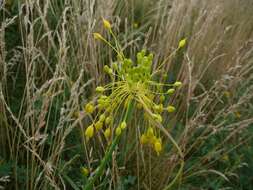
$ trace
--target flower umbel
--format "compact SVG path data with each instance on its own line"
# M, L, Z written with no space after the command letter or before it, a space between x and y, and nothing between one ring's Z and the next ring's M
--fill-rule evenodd
M116 47L114 46L108 41L102 37L99 33L94 33L94 37L97 39L101 39L115 51L117 55L117 59L113 61L111 65L104 65L103 71L110 76L111 82L103 86L97 86L96 89L97 94L96 101L98 112L93 120L94 126L87 127L86 134L87 138L91 138L94 133L94 127L99 134L99 130L103 130L103 126L107 127L103 132L105 139L109 140L115 137L120 137L122 133L127 131L133 127L128 123L122 115L126 114L129 106L132 102L135 111L142 112L139 119L143 120L147 123L147 127L140 127L140 131L144 132L140 138L140 143L144 145L146 144L150 145L159 156L162 148L162 143L159 130L153 123L154 122L158 125L162 125L164 121L163 116L164 109L171 113L175 111L175 107L165 105L166 100L183 84L179 81L177 81L171 84L162 83L155 78L155 74L157 71L152 67L154 55L146 50L145 49L137 53L135 59L132 59L125 57L115 36L112 30L112 27L109 21L103 18L103 25L110 33L115 41ZM94 113L95 109L92 104L88 103L85 108L86 113ZM185 47L186 39L184 39L179 42L179 48Z

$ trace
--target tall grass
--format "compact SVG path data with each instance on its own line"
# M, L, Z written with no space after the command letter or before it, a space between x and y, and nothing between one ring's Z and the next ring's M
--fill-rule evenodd
M177 110L173 115L163 114L166 132L172 135L182 151L185 165L177 177L181 160L168 138L163 134L164 149L160 157L139 144L140 133L137 126L146 126L136 111L131 125L113 153L111 161L94 185L94 189L163 189L175 179L177 179L171 189L215 189L228 187L236 189L240 189L238 168L245 167L244 160L237 150L240 146L245 146L253 136L248 129L253 123L252 111L253 89L253 27L252 2L235 0L228 1L174 0L170 1L164 0L155 1L151 0L138 1L109 0L105 1L85 0L65 1L55 0L36 1L26 0L22 1L5 1L0 11L0 143L0 185L10 189L80 189L88 180L81 174L80 167L87 166L91 177L105 154L106 146L98 139L86 143L83 133L90 120L83 110L84 105L95 97L95 86L107 84L110 80L103 72L104 65L111 65L116 59L115 53L104 44L93 39L93 33L97 31L109 40L113 40L102 26L102 17L110 20L124 52L129 58L134 58L137 52L144 48L155 54L153 68L157 69L162 61L166 63L161 69L167 76L158 78L163 83L179 80L183 82L183 87L165 102L176 106ZM173 54L181 38L187 38L187 47Z

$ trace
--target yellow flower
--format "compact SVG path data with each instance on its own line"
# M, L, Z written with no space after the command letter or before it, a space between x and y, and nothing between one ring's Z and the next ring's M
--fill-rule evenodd
M112 117L108 116L105 120L105 123L106 125L110 124L111 120L112 122Z
M182 86L182 82L178 81L177 81L172 85L175 87L181 87Z
M106 118L105 114L101 114L99 118L99 121L104 122L105 118Z
M183 48L186 44L186 38L185 38L181 40L180 39L178 46L178 48Z
M87 168L83 167L81 168L81 172L83 175L84 176L86 177L87 175L88 177L89 171Z
M140 143L143 144L143 145L148 143L148 139L147 135L143 134L142 134L140 138Z
M158 155L159 155L162 149L162 145L160 141L161 140L157 140L154 145L154 148L157 154Z
M88 127L87 128L85 131L85 135L88 141L92 136L93 138L94 133L94 129L93 125L91 125Z
M104 70L107 74L111 75L113 72L113 70L107 65L104 66Z
M175 90L176 89L170 88L172 89L168 89L167 93L169 94L167 95L171 95L174 94Z
M157 139L154 135L148 138L148 140L150 145L154 145Z
M99 87L96 87L96 92L101 93L103 93L105 90L105 88L101 86L97 86Z
M109 21L103 18L103 24L106 29L110 30L111 29L111 25Z
M109 138L111 134L111 130L112 129L108 128L104 131L104 135L106 139L110 139Z
M91 103L87 103L89 104L86 104L85 108L85 112L92 114L94 112L95 108L93 104Z
M164 108L163 105L164 104L159 104L159 107L157 111L160 113L162 113Z
M155 105L154 108L154 110L158 111L159 109L159 105Z
M99 121L95 123L95 127L97 131L98 130L102 129L103 125L103 122Z
M99 40L103 40L104 39L101 34L97 33L93 33L93 35L94 39Z
M154 114L152 115L154 119L154 120L160 123L162 122L162 116L159 114Z
M172 113L177 109L173 106L168 106L167 111L170 113Z
M164 94L163 96L162 94L159 99L160 99L160 102L164 102L165 98Z
M127 125L125 121L123 121L120 125L120 127L123 131L127 126Z
M116 137L117 136L121 135L122 131L120 127L117 127L115 133L116 133Z
M154 132L152 127L149 127L147 131L147 137L149 138L154 136Z

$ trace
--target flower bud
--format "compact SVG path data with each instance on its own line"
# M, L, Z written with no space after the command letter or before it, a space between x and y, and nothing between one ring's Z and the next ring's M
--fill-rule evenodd
M174 94L175 90L174 88L170 88L172 89L168 89L167 93L169 94L167 95L171 95Z
M178 48L183 48L186 44L186 38L185 38L181 40L180 41L178 45Z
M125 121L123 121L120 125L120 127L123 131L127 126L127 125Z
M117 136L121 135L122 131L120 127L117 127L115 132L116 136Z
M159 155L162 149L162 145L160 141L158 140L157 140L154 145L154 148L157 154L158 155Z
M103 38L101 34L97 33L93 33L93 35L94 39L98 40L102 40Z
M103 24L106 29L110 30L111 29L111 25L109 21L103 18Z
M91 125L88 127L87 128L85 131L85 135L88 141L92 136L93 138L94 133L94 129L93 125Z
M95 123L95 127L97 131L101 129L102 129L103 125L103 122L99 121Z
M142 134L140 138L140 143L143 145L148 143L148 139L147 135L143 134Z
M109 128L107 128L104 133L105 138L108 139L109 139L109 138L111 134L111 129Z
M172 85L175 87L181 87L182 86L182 82L178 81L177 81Z
M96 87L96 92L101 93L103 93L105 90L105 88L101 86L97 86L99 87Z
M167 110L170 114L171 113L175 112L176 108L173 106L168 106Z
M85 111L86 112L90 114L92 114L94 112L95 108L93 104L91 103L87 103L89 104L86 104L84 109Z

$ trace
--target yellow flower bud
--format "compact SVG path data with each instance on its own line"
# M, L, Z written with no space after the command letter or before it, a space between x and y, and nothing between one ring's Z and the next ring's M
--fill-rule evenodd
M159 114L154 114L152 115L155 120L156 121L160 123L162 122L162 116Z
M103 24L106 29L110 30L111 29L111 25L109 21L103 18Z
M97 86L99 87L96 87L96 92L101 93L103 93L105 90L105 88L101 86Z
M107 65L104 66L104 70L107 74L111 75L113 72L111 68Z
M164 102L165 98L164 94L163 96L162 94L159 99L160 99L160 102Z
M177 109L173 106L168 106L167 111L170 113L172 113Z
M158 113L162 113L163 111L163 104L158 104L160 105L155 105L154 108L154 110L158 112Z
M147 137L149 138L154 136L154 132L152 127L149 127L147 131Z
M154 136L150 137L148 140L150 145L154 145L157 140L158 139Z
M167 95L171 95L174 94L175 90L176 89L170 88L172 89L168 89L167 93L169 94Z
M120 127L117 127L115 133L116 133L116 137L117 136L121 135L122 131Z
M97 33L93 33L93 35L94 39L99 40L103 40L103 38L101 34Z
M178 46L178 48L183 48L186 44L186 38L185 38L181 40L180 39Z
M162 149L162 145L160 141L158 140L157 140L154 145L154 148L157 154L158 155L159 155Z
M178 81L177 81L172 85L175 87L181 87L182 86L182 82Z
M83 167L82 166L81 171L82 175L86 177L87 175L88 177L89 171L87 168Z
M112 117L108 116L105 120L105 123L106 125L110 124L111 120L112 122Z
M105 118L106 118L105 114L101 114L99 118L99 121L104 122Z
M125 121L123 121L120 125L120 127L123 131L127 126L127 125Z
M94 133L94 129L93 125L91 125L88 127L87 128L85 131L85 135L88 141L92 136L93 138Z
M159 105L155 105L154 108L154 110L158 111L159 109Z
M148 143L148 139L147 135L143 134L142 134L140 138L140 143L143 144L143 145Z
M94 112L95 108L93 104L92 103L88 103L87 105L86 103L84 110L85 108L85 112L92 114Z
M103 122L99 121L95 123L95 127L97 131L98 130L102 129L103 125Z
M104 135L106 139L110 139L109 138L111 134L111 130L112 129L108 128L104 131Z

